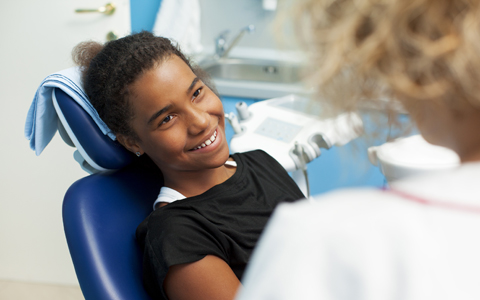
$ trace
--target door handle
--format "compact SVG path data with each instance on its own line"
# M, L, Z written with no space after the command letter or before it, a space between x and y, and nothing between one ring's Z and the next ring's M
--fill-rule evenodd
M111 15L115 12L116 6L112 3L107 3L106 5L96 9L76 9L75 12L78 13L90 13L95 12L102 13L106 15Z

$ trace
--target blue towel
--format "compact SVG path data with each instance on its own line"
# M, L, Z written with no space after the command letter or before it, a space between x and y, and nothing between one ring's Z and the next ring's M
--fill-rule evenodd
M117 139L114 134L100 118L98 114L89 101L87 96L83 90L81 80L81 73L78 67L73 67L53 74L46 77L42 82L37 90L27 116L25 127L25 136L30 142L30 148L35 151L38 157L51 140L57 131L57 126L58 118L52 100L52 96L53 88L59 88L72 97L93 119L104 134L109 136L113 140Z

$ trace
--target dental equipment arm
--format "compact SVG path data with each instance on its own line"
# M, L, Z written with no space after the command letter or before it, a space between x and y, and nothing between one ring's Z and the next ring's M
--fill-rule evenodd
M232 112L231 112L228 114L225 113L225 117L233 129L235 134L238 134L242 132L242 129L239 123L237 116Z
M294 147L290 154L294 159L296 164L298 168L297 170L292 172L292 177L296 182L299 187L307 198L311 197L310 196L310 192L308 176L307 171L307 163L310 162L309 158L305 151L303 146L296 141Z

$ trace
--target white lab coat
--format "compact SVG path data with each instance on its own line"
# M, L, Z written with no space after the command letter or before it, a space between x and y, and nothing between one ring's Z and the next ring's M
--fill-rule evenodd
M273 299L277 300L312 299L334 300L359 299L379 300L400 299L463 299L480 299L480 163L468 163L452 171L408 180L392 184L392 188L422 198L433 201L432 205L418 203L393 193L370 189L357 189L334 192L317 198L312 203L306 200L292 204L282 204L275 212L257 246L243 280L243 286L236 300Z

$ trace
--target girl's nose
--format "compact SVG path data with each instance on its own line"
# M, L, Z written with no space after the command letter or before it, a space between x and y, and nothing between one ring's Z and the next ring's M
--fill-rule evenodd
M189 113L187 117L188 129L189 134L194 135L200 134L200 133L209 128L209 122L210 118L208 113L206 111L196 108L192 108Z

